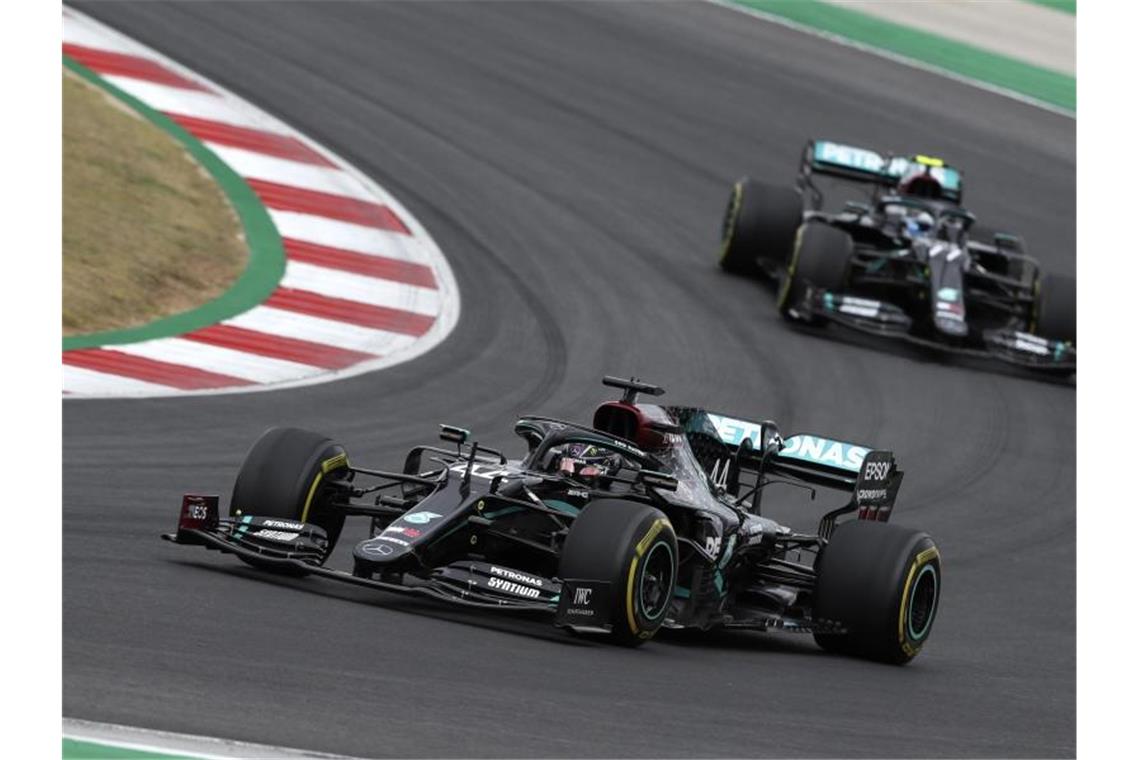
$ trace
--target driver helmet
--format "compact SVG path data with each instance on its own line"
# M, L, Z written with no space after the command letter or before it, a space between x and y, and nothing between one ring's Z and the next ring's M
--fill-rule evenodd
M564 447L558 460L557 469L561 474L580 479L593 480L605 475L611 475L617 472L621 465L621 457L617 453L608 451L593 444L585 443L570 443Z
M913 170L901 178L898 185L898 190L901 195L937 200L943 197L942 183L929 172L929 167Z
M927 234L933 229L935 224L933 216L928 212L917 208L907 215L905 222L905 227L906 233L912 237L917 237Z
M929 233L935 226L934 217L928 211L901 203L888 203L883 210L888 226L897 230L904 235L910 237L920 237Z

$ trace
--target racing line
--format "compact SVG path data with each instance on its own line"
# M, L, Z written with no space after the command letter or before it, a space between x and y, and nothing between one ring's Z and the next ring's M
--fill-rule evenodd
M966 202L983 218L1021 232L1047 268L1074 271L1075 120L707 4L92 4L79 8L183 62L317 139L393 191L447 252L463 298L463 318L445 343L412 362L330 384L248 395L64 403L64 716L341 754L411 756L1072 755L1075 751L1075 406L1073 389L858 339L804 334L780 323L769 290L719 272L714 263L719 221L731 181L741 174L791 182L802 142L812 136L947 156L966 170ZM394 467L413 443L431 442L440 421L472 428L483 444L518 448L510 429L517 413L536 412L581 419L607 394L598 381L605 374L635 374L668 388L668 398L780 421L783 431L820 431L893 449L907 474L893 520L931 531L943 551L946 584L936 628L922 656L905 669L829 656L801 637L751 634L664 635L636 652L579 640L537 621L467 612L309 580L275 579L215 555L182 553L157 539L173 526L180 493L205 488L227 495L245 449L270 424L293 424L331 433L357 462ZM792 494L771 515L807 528L825 507ZM366 528L349 525L334 566Z

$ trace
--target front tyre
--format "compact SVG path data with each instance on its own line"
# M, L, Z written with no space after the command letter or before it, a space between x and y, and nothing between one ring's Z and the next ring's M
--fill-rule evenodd
M799 227L791 257L786 270L782 274L777 300L778 312L786 319L803 322L816 326L823 326L827 321L811 315L800 314L798 310L809 286L826 291L842 291L847 282L850 261L854 250L852 237L845 232L821 222L809 222Z
M1076 283L1074 278L1046 272L1038 281L1035 303L1033 333L1041 337L1076 345L1077 329L1077 308Z
M925 533L883 523L855 520L838 525L817 562L817 583L812 617L819 623L841 625L847 632L833 634L815 633L817 643L827 650L895 664L905 664L919 653L930 634L936 614L942 583L940 557L933 540Z
M721 246L719 265L725 270L736 274L757 275L766 271L774 271L785 265L791 253L796 231L802 221L803 205L800 193L791 188L766 184L744 177L734 184L722 223Z
M629 646L637 646L652 638L665 620L672 599L677 573L677 541L672 525L663 513L648 505L616 499L600 499L590 503L576 518L565 541L559 567L559 578L608 582L611 590L609 615L612 626L609 636L616 642Z
M236 479L230 503L230 516L251 515L261 517L271 517L314 524L324 529L328 537L328 554L332 553L344 523L345 515L330 507L331 491L328 487L329 480L349 465L345 449L326 436L298 428L271 428L261 435L247 454Z

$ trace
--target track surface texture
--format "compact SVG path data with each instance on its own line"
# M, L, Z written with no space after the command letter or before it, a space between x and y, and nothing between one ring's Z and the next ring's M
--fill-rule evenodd
M1075 395L1072 388L828 333L816 338L779 322L769 289L721 273L714 264L720 218L731 181L743 173L790 182L803 140L812 135L953 157L967 173L967 199L980 217L1022 232L1049 268L1074 271L1075 121L707 4L96 4L80 7L255 101L358 164L402 199L434 235L456 271L463 299L460 325L443 345L416 361L342 382L282 392L180 399L64 403L64 714L71 717L359 755L434 756L1069 756L1075 753ZM359 464L397 466L409 445L433 440L438 421L469 426L486 444L520 447L509 430L517 413L538 412L584 420L606 393L601 374L635 374L666 386L669 399L778 419L784 431L818 431L892 447L907 473L894 521L928 529L940 543L947 576L931 643L911 667L897 668L826 655L805 638L772 634L667 635L634 652L576 639L538 621L473 613L309 580L274 580L233 560L160 542L186 489L228 493L245 449L270 424L295 424L336 435ZM776 516L810 526L824 505L801 500ZM366 528L350 526L331 564L345 566L349 546Z

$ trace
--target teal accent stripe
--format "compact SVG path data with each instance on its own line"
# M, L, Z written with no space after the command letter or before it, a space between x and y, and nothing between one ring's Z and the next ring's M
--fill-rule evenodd
M544 504L552 509L573 516L580 514L580 509L565 501L556 499L544 500Z
M285 256L281 238L264 205L246 182L202 143L169 118L113 85L92 71L64 55L63 64L67 69L113 96L177 140L219 185L239 217L249 249L249 258L246 268L231 288L217 298L192 310L162 318L143 326L63 337L63 350L122 344L173 336L206 327L244 312L265 301L276 288L285 273Z
M1076 80L1073 76L1040 67L977 47L909 27L879 19L857 11L812 0L726 0L733 4L785 19L936 67L964 77L997 86L1072 112L1076 111Z

